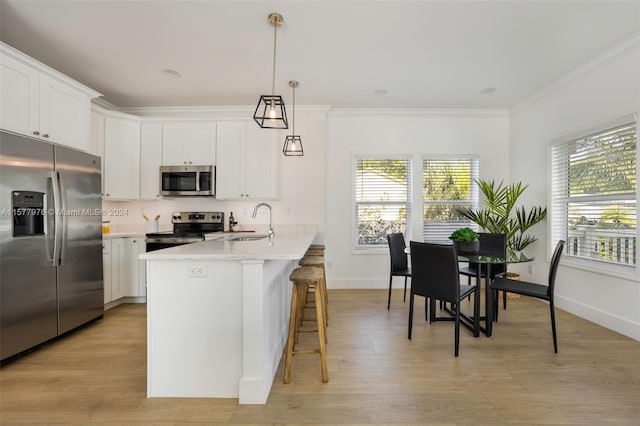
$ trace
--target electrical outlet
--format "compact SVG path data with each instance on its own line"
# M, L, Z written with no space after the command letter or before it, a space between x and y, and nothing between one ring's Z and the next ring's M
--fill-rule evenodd
M188 273L188 277L204 278L207 277L207 265L193 264L189 267Z

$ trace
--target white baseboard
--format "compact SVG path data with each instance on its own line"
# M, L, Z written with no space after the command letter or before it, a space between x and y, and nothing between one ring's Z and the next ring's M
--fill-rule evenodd
M562 309L575 315L597 324L636 340L640 340L640 324L632 322L627 319L617 316L608 312L605 312L564 297L556 296L555 301L556 307Z

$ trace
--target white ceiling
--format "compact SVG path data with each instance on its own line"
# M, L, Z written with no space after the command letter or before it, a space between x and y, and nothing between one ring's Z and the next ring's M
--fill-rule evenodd
M640 1L406 1L322 0L256 1L140 1L106 0L44 1L0 0L0 36L1 40L104 94L104 99L120 107L153 106L255 106L260 94L271 94L273 31L266 18L274 10L284 15L284 25L278 30L276 92L291 101L288 80L299 80L295 101L300 105L328 105L345 108L509 108L617 44L640 33ZM168 78L160 72L168 67L182 73L179 79Z

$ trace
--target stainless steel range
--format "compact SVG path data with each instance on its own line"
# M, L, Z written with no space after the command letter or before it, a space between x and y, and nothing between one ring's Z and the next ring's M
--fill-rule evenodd
M172 215L173 231L150 233L146 234L146 252L202 241L205 239L204 235L213 232L222 232L224 229L224 212L174 212Z

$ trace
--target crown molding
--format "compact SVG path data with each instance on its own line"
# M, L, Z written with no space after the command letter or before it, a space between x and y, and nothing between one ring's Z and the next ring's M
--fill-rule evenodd
M557 90L566 85L609 64L614 61L631 53L640 48L640 32L635 35L612 47L593 59L566 75L553 82L522 101L509 108L509 113L516 113L526 108L552 92Z
M500 108L334 108L329 111L329 116L377 116L398 117L415 116L419 117L432 116L452 116L471 115L494 116L508 116L508 110Z
M114 111L121 111L118 107L102 98L95 98L91 100L92 104L100 107L107 110Z
M255 110L255 107L245 106L189 106L185 107L124 107L118 108L118 111L125 113L147 118L166 118L183 119L206 118L246 119L251 118ZM319 105L317 106L296 106L296 112L326 114L330 110L330 106Z

